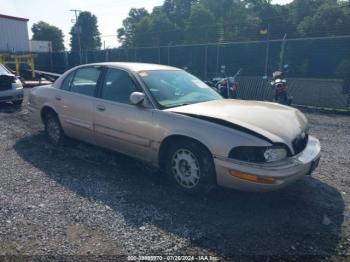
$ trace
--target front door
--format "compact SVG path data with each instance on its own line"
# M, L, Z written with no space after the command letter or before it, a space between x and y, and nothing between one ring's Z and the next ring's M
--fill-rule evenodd
M94 125L95 139L97 143L103 146L134 157L140 158L146 161L151 161L154 157L155 152L151 146L155 138L155 128L153 124L153 109L142 106L137 106L130 104L130 96L133 91L140 91L137 86L130 76L129 73L123 70L108 68L103 79L99 96L96 100L94 105L95 109Z

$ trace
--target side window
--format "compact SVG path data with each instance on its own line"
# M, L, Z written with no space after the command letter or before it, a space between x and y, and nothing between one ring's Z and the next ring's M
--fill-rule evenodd
M94 96L98 81L101 70L98 68L90 67L86 67L88 68L82 68L77 70L73 79L72 82L70 90L72 92L81 94L89 96Z
M72 81L74 73L75 72L71 72L68 76L66 76L62 83L61 87L60 89L68 91L70 90L70 88Z
M124 71L116 69L108 69L103 86L101 94L101 98L103 99L126 104L130 104L130 97L131 93L137 91L137 89L134 83L131 79L128 73Z

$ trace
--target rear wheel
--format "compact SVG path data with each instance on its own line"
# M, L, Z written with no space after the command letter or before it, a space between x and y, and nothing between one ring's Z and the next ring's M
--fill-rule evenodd
M214 163L211 155L206 148L199 144L190 140L179 140L167 149L166 166L166 172L169 178L178 189L190 194L203 194L207 193L215 186L216 182Z
M57 146L63 144L64 140L65 140L65 136L59 120L56 114L52 112L48 112L44 117L45 132L48 139L53 145Z
M286 94L281 94L277 96L277 100L276 102L283 105L288 105L288 101L287 96Z

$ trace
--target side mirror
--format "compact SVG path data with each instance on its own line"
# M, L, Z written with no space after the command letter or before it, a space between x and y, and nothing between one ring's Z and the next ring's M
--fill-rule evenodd
M145 100L145 94L140 92L132 92L130 96L130 100L131 104L135 105L139 105L143 103Z

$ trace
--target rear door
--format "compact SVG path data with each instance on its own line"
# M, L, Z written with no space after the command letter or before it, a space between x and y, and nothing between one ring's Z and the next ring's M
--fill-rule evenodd
M96 142L103 146L120 152L129 155L149 161L154 157L155 151L151 149L151 145L154 140L155 128L152 122L153 109L150 107L131 105L129 99L132 92L141 91L129 73L123 70L108 68L105 73L104 79L101 83L101 89L98 97L95 102L95 116L94 120L95 138Z
M79 68L66 77L62 84L61 89L57 93L55 98L56 100L56 107L58 111L62 126L67 135L90 143L94 143L93 128L94 101L97 91L97 87L99 84L102 68L90 66L88 67Z

